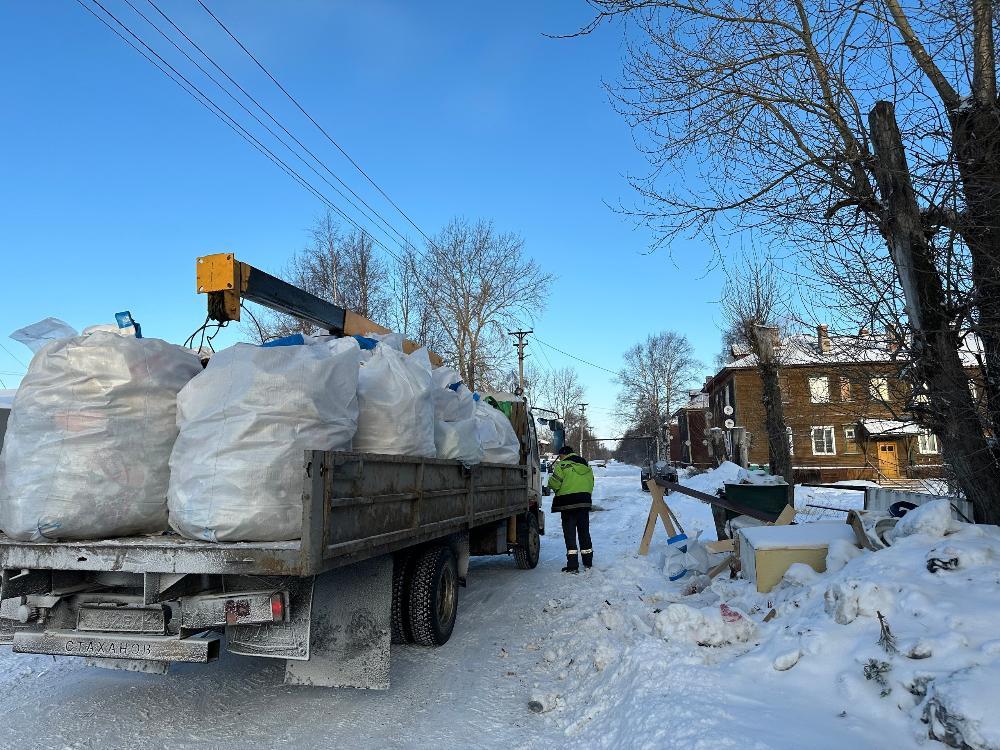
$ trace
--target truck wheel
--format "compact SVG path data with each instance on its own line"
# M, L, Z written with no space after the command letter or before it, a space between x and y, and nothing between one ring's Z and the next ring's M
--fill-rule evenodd
M532 512L528 512L526 522L522 523L519 519L518 528L518 544L512 550L517 567L523 570L534 569L538 564L540 556L540 540L537 516Z
M396 644L405 644L412 643L413 639L409 624L409 607L408 598L413 566L413 555L407 552L396 553L393 563L391 626L391 643Z
M413 565L413 572L409 588L409 624L413 642L427 646L440 646L447 642L454 628L457 613L458 593L458 574L456 557L449 546L436 546L417 555Z

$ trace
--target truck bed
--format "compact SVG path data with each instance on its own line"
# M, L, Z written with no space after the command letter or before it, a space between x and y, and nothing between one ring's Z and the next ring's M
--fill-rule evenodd
M527 466L483 463L469 468L456 461L414 457L327 451L308 451L304 457L302 537L294 541L221 543L189 540L172 534L82 541L19 542L0 534L0 569L107 571L174 574L310 575L507 518L529 508L529 484Z

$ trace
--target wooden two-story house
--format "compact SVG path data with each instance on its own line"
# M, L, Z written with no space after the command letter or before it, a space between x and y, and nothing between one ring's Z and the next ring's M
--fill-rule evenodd
M781 368L779 377L785 421L796 481L872 480L881 482L939 477L944 470L938 438L913 420L914 397L910 386L898 377L906 363L899 360L888 337L879 337L863 331L858 336L830 337L826 326L818 326L816 335L793 335L775 342ZM749 463L768 465L769 455L762 399L762 384L755 356L735 351L733 360L705 383L708 405L704 418L710 427L722 428L728 455L732 455L730 429L743 426L749 434Z

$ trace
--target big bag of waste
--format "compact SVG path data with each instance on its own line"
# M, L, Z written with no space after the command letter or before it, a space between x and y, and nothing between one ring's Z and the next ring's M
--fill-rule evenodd
M354 449L361 452L429 457L436 456L434 436L434 402L432 396L431 366L425 349L418 350L409 355L379 343L368 361L360 369L358 388L359 417Z
M178 438L170 458L169 525L184 537L212 541L282 541L301 537L304 450L350 450L358 419L357 391L360 349L353 337L316 343L268 348L239 343L214 355L207 366L178 396Z
M482 400L475 401L475 415L480 443L483 449L483 462L490 463L518 464L520 457L520 442L509 419L503 412Z
M0 529L17 540L66 539L92 539L161 532L167 529L168 459L177 434L175 417L177 393L202 369L197 356L183 348L154 338L139 339L107 332L52 340L37 351L15 397L0 460Z
M473 395L461 382L461 376L452 368L440 367L432 371L433 396L435 413L434 439L438 458L452 460L458 460L468 465L473 465L482 461L483 451L478 435L478 426L475 417L475 403Z

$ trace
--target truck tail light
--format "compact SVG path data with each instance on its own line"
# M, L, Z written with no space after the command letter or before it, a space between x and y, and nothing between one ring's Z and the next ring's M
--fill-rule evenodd
M282 622L285 618L285 607L284 596L280 593L273 593L270 599L272 618L273 622Z

